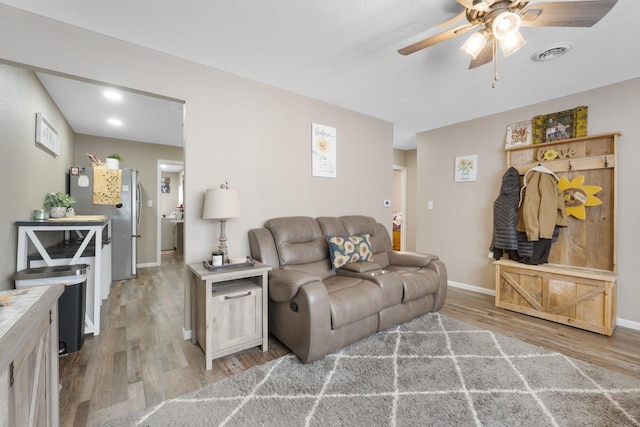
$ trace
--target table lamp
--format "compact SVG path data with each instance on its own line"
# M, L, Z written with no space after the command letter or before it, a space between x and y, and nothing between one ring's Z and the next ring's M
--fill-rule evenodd
M217 219L220 223L219 249L223 254L224 263L228 262L226 227L226 221L231 218L241 217L241 211L239 197L237 191L229 189L227 185L223 184L221 188L213 189L207 189L205 195L202 219Z

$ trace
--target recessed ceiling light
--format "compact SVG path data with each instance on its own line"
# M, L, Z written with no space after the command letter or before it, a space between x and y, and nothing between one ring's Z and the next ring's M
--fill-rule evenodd
M574 44L567 42L562 42L544 48L538 51L531 56L531 60L540 62L549 61L557 58L569 52L572 48Z
M113 126L122 126L123 122L119 119L115 118L109 118L108 121L109 124Z
M120 93L113 90L105 90L103 93L106 98L113 101L119 101L122 99L122 95Z

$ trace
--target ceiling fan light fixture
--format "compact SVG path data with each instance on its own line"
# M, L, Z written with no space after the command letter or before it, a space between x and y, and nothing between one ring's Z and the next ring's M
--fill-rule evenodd
M486 45L488 41L488 33L482 30L477 32L470 36L467 40L460 48L460 50L469 56L473 60L475 60Z
M519 31L521 24L521 17L515 13L511 12L502 12L492 21L491 26L493 34L496 39L501 41L507 39L515 34Z
M477 10L487 12L490 10L491 5L489 0L473 0L472 4L474 9Z
M519 31L512 36L506 39L499 41L499 45L504 57L506 57L518 51L527 42Z

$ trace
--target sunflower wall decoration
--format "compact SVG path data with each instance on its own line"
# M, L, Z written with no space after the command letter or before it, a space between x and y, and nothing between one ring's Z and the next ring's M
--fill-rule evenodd
M565 209L567 214L573 216L578 219L582 220L586 220L586 207L601 205L603 202L594 195L603 189L597 186L590 186L584 185L585 176L578 176L570 181L563 175L558 182L558 186L563 194L565 201Z
M336 178L336 153L337 147L336 128L314 123L312 126L312 176L323 177Z

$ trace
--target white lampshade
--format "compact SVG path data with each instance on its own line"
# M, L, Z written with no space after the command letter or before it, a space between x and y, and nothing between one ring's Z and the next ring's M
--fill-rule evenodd
M501 49L504 56L506 57L514 53L520 49L526 42L526 41L519 31L512 36L504 40L499 41L499 45Z
M240 217L241 215L241 210L238 191L229 189L220 188L216 189L210 189L206 190L203 210L202 218L207 219L226 219Z
M520 16L512 12L503 12L496 17L493 21L491 25L493 34L496 39L501 41L506 39L512 36L519 31L521 24L521 20Z
M486 32L482 31L478 31L469 37L465 43L460 47L461 52L462 51L474 60L475 60L480 53L486 45L488 40Z

